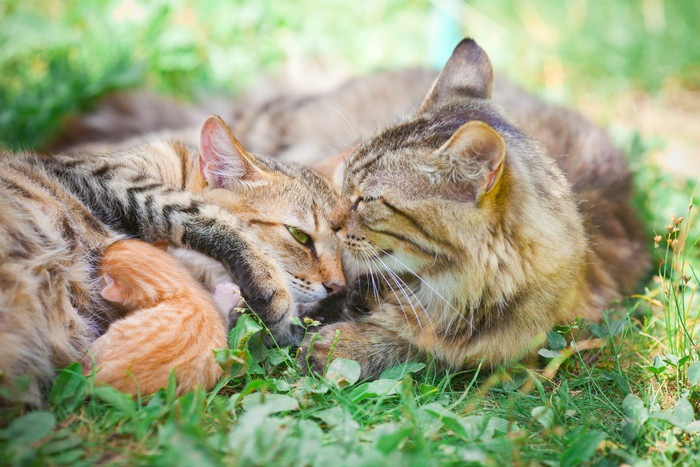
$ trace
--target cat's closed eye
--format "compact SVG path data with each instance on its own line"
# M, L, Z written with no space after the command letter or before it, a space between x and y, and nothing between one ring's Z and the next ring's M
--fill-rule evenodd
M360 207L361 204L367 204L372 202L379 201L383 198L382 197L377 195L372 196L370 195L363 195L365 196L360 196L356 199L351 208L352 212L353 211Z

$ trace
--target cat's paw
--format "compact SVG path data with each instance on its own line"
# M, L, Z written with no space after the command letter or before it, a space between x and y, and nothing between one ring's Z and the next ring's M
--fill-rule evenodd
M297 316L297 307L290 293L284 289L277 289L267 296L262 298L245 298L246 305L252 309L263 321L270 331L278 345L287 345L298 344L303 336L303 328L294 324L292 319Z
M300 318L315 321L323 325L326 325L346 319L348 319L344 311L348 295L347 291L343 290L342 292L334 293L323 299L313 303L300 304L297 311Z
M300 345L297 360L301 368L302 375L313 374L324 375L328 363L329 351L329 346L324 343L322 339L315 334L307 334L302 344Z

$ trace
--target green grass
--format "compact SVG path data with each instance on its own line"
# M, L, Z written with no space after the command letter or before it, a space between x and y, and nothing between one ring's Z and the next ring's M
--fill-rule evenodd
M650 162L650 154L665 141L616 131L614 137L629 154L637 188L635 201L649 235L649 248L654 251L655 273L639 296L628 298L599 325L578 324L551 332L537 369L520 366L447 375L418 363L388 372L377 382L359 382L354 362L336 361L326 376L301 376L291 348L265 349L260 342L265 331L252 316L241 319L230 337L231 348L217 354L232 370L220 387L209 393L199 391L176 397L172 386L151 397L133 400L111 389L98 387L74 365L60 372L43 411L4 410L0 414L0 464L21 465L65 464L320 465L529 465L664 465L695 464L699 447L695 412L700 404L699 306L698 289L700 223L694 214L700 204L696 182L675 179ZM90 1L86 0L30 2L0 1L0 141L12 148L39 148L55 135L64 117L87 108L109 90L146 86L186 100L214 90L238 92L264 73L277 71L288 56L323 57L345 64L357 72L432 62L433 9L453 3L416 1L332 2L216 2L212 0L169 2ZM449 12L485 46L497 67L540 92L574 104L579 96L614 96L637 88L658 96L670 85L696 90L700 84L696 31L700 30L700 6L692 1L633 0L612 2L518 2L516 8L495 2L471 1L463 12ZM570 340L584 326L599 345L573 353Z

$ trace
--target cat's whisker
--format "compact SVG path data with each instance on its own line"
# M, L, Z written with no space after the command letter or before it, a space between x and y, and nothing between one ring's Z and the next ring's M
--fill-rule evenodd
M452 316L449 321L443 332L444 339L447 339L451 330L452 326L454 323L458 315L456 314L452 314Z
M352 134L354 140L360 139L360 134L359 127L355 118L345 107L339 104L331 102L329 105L330 110L341 118L342 118L344 122Z
M410 322L402 301L396 292L391 283L384 274L381 267L376 269L378 273L386 283L392 293L395 297L403 313L408 324L410 325ZM420 321L416 315L417 321L420 329L422 329L422 325ZM414 313L415 316L415 310ZM410 304L410 299L409 302Z
M395 261L405 268L408 272L414 276L419 280L432 292L446 304L450 309L458 314L462 319L467 319L462 315L463 311L458 309L440 293L428 282L415 272L409 267L390 252L383 249L375 246L376 249L385 255L391 257Z
M406 289L407 289L423 311L436 337L438 337L430 315L411 287L383 261L376 251L374 253L374 259L381 264L400 289L411 307L420 325L420 321L413 303L406 293Z
M397 279L396 275L391 270L387 269L385 271L392 280L402 294L405 298L411 308L420 329L423 329L422 323L410 298L406 292L404 287ZM426 316L428 316L426 312Z
M374 272L372 268L372 265L366 253L360 251L366 264L369 272L372 285L373 293L375 300L379 306L380 301L379 292L375 281Z

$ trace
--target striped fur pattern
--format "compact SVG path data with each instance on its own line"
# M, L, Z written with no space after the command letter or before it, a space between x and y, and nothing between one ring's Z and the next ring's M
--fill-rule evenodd
M376 377L382 370L407 360L429 358L449 369L497 364L527 355L541 343L551 326L572 321L576 316L597 321L608 302L630 291L646 269L647 258L630 200L629 174L622 156L599 130L572 113L543 104L509 85L496 100L515 107L514 117L525 125L520 130L491 99L494 78L488 57L473 40L461 41L416 114L410 119L389 128L359 146L345 162L341 198L331 214L331 223L347 250L347 266L360 278L353 286L340 321L323 326L308 356L314 370L322 371L329 358L351 358L360 362L363 377ZM554 151L550 156L529 134L541 140ZM305 345L302 353L304 362L309 348Z
M202 128L201 154L176 142L152 142L110 153L43 156L29 153L0 153L0 294L0 362L5 398L35 404L41 402L41 390L53 379L53 369L82 358L87 347L118 315L106 305L95 288L95 264L106 247L126 235L197 251L220 262L239 287L248 304L259 313L282 344L299 338L290 321L298 307L326 296L344 286L339 244L325 220L337 196L327 182L307 169L288 166L244 151L221 120L212 116ZM21 392L22 379L28 380L28 390Z
M106 249L99 264L98 274L103 286L99 295L125 311L126 316L112 323L106 332L90 345L89 353L83 358L83 369L87 373L95 370L97 383L105 383L129 394L150 394L168 385L170 371L175 371L177 384L176 391L181 394L197 387L211 389L224 373L215 360L213 350L227 347L226 323L210 294L171 255L157 247L135 239L116 241Z

